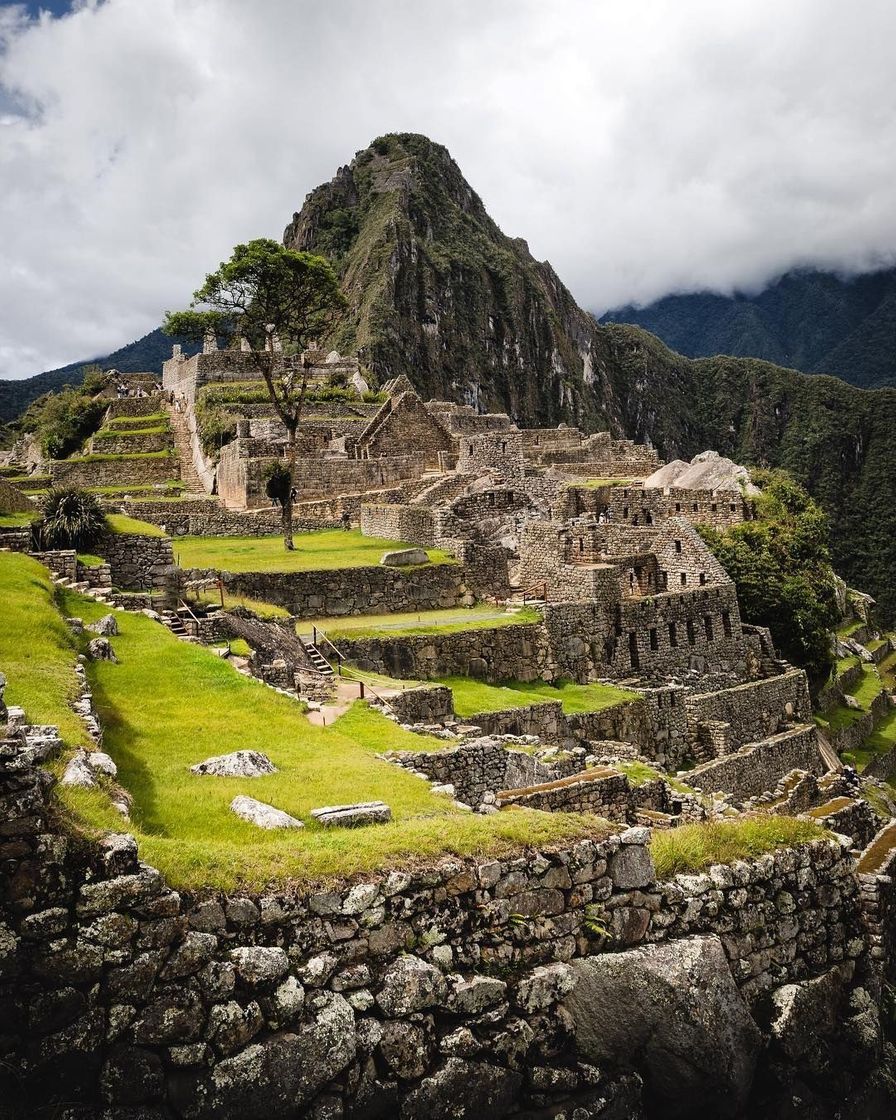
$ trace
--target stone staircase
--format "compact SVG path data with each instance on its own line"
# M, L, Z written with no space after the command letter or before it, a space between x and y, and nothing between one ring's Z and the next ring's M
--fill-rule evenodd
M192 639L188 634L181 618L174 610L166 610L161 612L161 618L163 623L170 632L183 641L191 641Z
M174 443L180 466L180 478L185 487L184 498L209 497L194 464L191 435L185 414L177 411L172 405L166 404L166 410L168 411Z
M53 575L53 583L58 587L77 592L100 603L107 603L112 593L112 588L93 586L87 581L77 581L64 576Z

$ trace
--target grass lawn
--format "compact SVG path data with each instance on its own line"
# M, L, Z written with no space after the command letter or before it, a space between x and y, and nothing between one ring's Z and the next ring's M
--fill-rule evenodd
M628 778L631 785L636 787L657 779L662 779L673 789L680 793L697 794L696 790L672 775L667 774L639 760L618 760L612 763L613 768L625 774Z
M879 665L878 668L884 687L891 691L896 689L896 650L889 653L882 661Z
M427 783L375 756L388 748L444 747L443 741L406 732L364 704L356 704L330 728L309 724L301 704L239 674L209 649L181 642L142 614L116 613L121 634L112 639L119 662L91 662L90 683L105 732L103 745L119 766L119 779L135 799L128 828L138 839L142 858L159 867L176 887L256 887L287 878L307 882L410 864L441 853L507 853L521 847L606 831L595 817L516 811L484 817L455 810L450 800L432 794ZM76 741L79 724L66 705L73 693L75 648L63 621L53 606L48 576L34 561L12 554L0 557L6 581L0 607L5 643L0 649L0 665L10 678L10 700L24 704L32 719L64 723L67 740ZM255 780L205 778L190 774L188 766L209 756L247 747L263 750L279 768L279 773ZM322 829L308 814L320 805L381 798L393 808L391 824L346 831ZM64 788L59 794L75 828L122 830L122 823L104 792ZM240 792L274 804L307 822L303 831L263 832L230 814L229 803ZM109 609L73 593L63 593L63 610L92 622Z
M86 567L92 568L100 566L106 562L99 556L92 554L79 552L77 555L77 560Z
M106 427L111 428L126 429L141 428L149 425L161 423L166 430L170 427L169 415L165 412L158 412L146 415L129 417L124 416L113 418L107 422Z
M103 428L94 433L94 439L100 439L117 438L133 436L160 435L168 434L170 430L167 424L157 424L152 426L117 428Z
M180 498L180 492L184 490L184 484L178 480L172 480L165 483L125 485L113 485L88 488L90 492L99 495L130 495L139 496L140 500L172 500Z
M297 629L301 635L311 634L313 625L323 631L333 640L379 637L429 635L463 631L473 629L488 629L517 624L540 622L542 617L538 610L527 607L510 613L491 604L482 603L470 608L455 608L427 611L327 618L297 623Z
M7 677L6 704L23 706L31 722L58 725L65 742L87 746L89 739L83 726L69 706L78 695L78 684L74 669L77 651L71 634L55 604L53 586L46 568L24 554L0 552L0 671Z
M161 528L155 525L126 515L110 513L106 515L106 520L109 527L114 533L129 534L135 534L154 537L162 537L166 535Z
M836 633L841 639L850 637L861 628L865 624L860 620L853 619L846 622L837 628Z
M588 479L576 480L568 483L568 488L601 488L609 486L628 486L633 483L633 479L617 478L586 478Z
M882 683L875 666L865 664L862 674L854 684L844 691L848 694L852 695L865 710L869 709L873 701L882 690Z
M816 824L785 816L759 815L731 821L712 821L683 825L677 828L653 833L650 845L658 879L665 880L679 873L695 871L716 863L727 864L739 859L749 859L779 848L808 842L824 835L824 830Z
M290 617L289 611L282 607L249 597L233 595L225 591L223 595L224 607L229 609L240 606L252 611L261 618L269 619L286 618ZM211 588L195 593L195 598L203 605L221 606L221 594L217 589ZM191 593L190 601L192 602L193 594Z
M295 551L285 550L281 535L258 537L178 537L176 548L181 566L187 568L210 568L234 572L284 572L339 569L367 566L378 566L383 552L414 547L409 543L364 536L357 530L346 531L341 529L295 533ZM445 551L430 548L428 555L434 563L446 562L452 559Z
M566 680L555 685L542 681L530 682L508 681L498 685L491 685L466 677L446 677L434 682L446 685L453 690L455 712L464 719L477 714L529 706L549 700L560 700L565 714L571 714L597 711L637 699L637 694L606 684L596 683L581 685Z
M21 512L0 514L0 528L23 528L28 526L34 521L38 519L41 515L39 510L36 509L32 512Z

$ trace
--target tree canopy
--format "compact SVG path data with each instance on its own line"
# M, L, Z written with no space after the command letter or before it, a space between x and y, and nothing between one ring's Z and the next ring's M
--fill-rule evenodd
M830 632L838 622L835 580L828 547L828 523L826 515L802 487L783 471L752 471L753 479L763 490L755 501L757 518L721 532L701 526L701 535L734 581L744 621L770 628L776 644L788 659L805 668L815 686L823 682L830 672L833 656Z

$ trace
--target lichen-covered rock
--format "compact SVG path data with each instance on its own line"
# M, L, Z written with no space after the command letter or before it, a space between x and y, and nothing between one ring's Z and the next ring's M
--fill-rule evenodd
M577 977L570 965L563 963L556 963L537 968L518 984L515 995L516 1004L524 1011L530 1013L544 1009L562 1000L572 992L576 985Z
M88 644L87 651L88 657L94 660L105 660L113 662L117 662L117 658L108 639L104 637L99 637L91 640Z
M111 613L104 616L94 623L88 625L86 629L96 634L107 637L118 635L119 631L116 618Z
M459 977L455 978L452 985L450 1001L453 1010L460 1014L477 1014L501 1002L506 996L507 986L505 982L493 977L477 975L467 980Z
M427 962L410 955L404 955L394 961L386 971L377 1001L381 1009L387 1016L397 1018L444 1002L447 992L447 984L441 972Z
M636 1070L644 1077L648 1093L665 1116L674 1117L699 1114L726 1117L736 1115L746 1101L752 1082L761 1036L733 980L720 940L715 936L703 936L576 960L570 966L579 982L563 1004L574 1020L578 1052L584 1059L597 1063L610 1062Z
M236 969L239 980L248 985L256 985L277 981L287 973L289 966L288 959L284 950L276 947L246 946L231 950L230 958Z
M240 777L247 778L260 777L277 772L276 768L267 756L257 750L243 749L220 756L214 756L190 767L192 773L225 777Z
M421 1077L426 1071L429 1061L431 1045L431 1036L423 1024L401 1020L389 1020L383 1024L379 1050L384 1061L394 1075L404 1080L411 1080Z
M299 829L304 827L303 823L284 811L246 795L238 795L231 801L230 810L242 819L263 829L269 830L286 828Z
M87 751L85 757L85 763L96 773L101 773L111 778L117 777L117 766L111 757L106 753L102 751Z
M615 886L623 891L642 888L653 882L655 878L653 863L648 849L638 843L626 843L610 858L609 873Z
M450 1057L438 1071L423 1080L420 1084L403 1102L400 1114L401 1120L458 1120L462 1117L487 1117L491 1120L499 1120L512 1108L522 1083L522 1074L497 1066Z
M270 1120L275 1117L299 1115L324 1086L342 1072L355 1056L354 1014L342 996L327 994L319 996L313 1021L299 1031L276 1034L262 1042L253 1044L217 1064L212 1071L195 1073L174 1084L169 1094L176 1113L190 1120Z
M411 548L386 552L381 556L380 564L384 566L409 566L429 563L429 558L427 553L423 548Z
M94 788L97 784L95 773L87 763L87 753L82 751L74 755L65 766L60 782L62 785L83 788Z

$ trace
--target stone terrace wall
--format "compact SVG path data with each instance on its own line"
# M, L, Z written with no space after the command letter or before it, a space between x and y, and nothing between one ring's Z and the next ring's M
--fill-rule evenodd
M428 679L456 675L470 676L492 682L509 679L528 681L539 679L553 679L553 668L542 625L537 623L507 625L503 627L420 636L372 638L354 640L340 639L339 646L347 657L362 669L402 678ZM396 610L409 609L395 606Z
M97 543L97 552L110 564L112 584L123 590L173 589L176 573L171 539L164 537L153 537L127 533L104 533Z
M729 749L733 750L777 733L784 723L807 722L813 717L806 675L803 670L793 669L778 676L751 682L718 692L686 695L684 702L688 720L692 728L705 721L719 721L729 724Z
M372 504L363 503L360 508L360 527L363 534L367 536L410 542L423 547L433 547L437 545L439 536L433 510L424 507L408 505Z
M642 525L654 523L673 517L682 517L695 524L706 524L721 529L743 522L747 516L747 507L739 494L730 492L716 492L709 490L649 489L613 486L604 500L614 524Z
M51 478L53 486L94 487L161 483L179 478L179 461L175 455L132 457L93 460L72 458L68 460L50 461Z
M405 724L437 723L454 717L453 698L450 688L441 684L418 688L410 688L389 698L389 705L399 721Z
M363 567L330 571L230 573L209 569L184 569L183 576L188 581L222 578L226 590L236 596L260 599L283 607L298 618L310 618L437 609L468 605L463 567L452 563L441 563L405 569L389 567Z
M137 398L133 397L116 399L111 400L105 415L106 421L121 417L136 417L152 415L164 411L162 398L160 394L153 394L147 397Z
M687 783L704 791L725 791L742 800L774 789L779 779L793 769L805 770L818 776L827 770L819 751L816 727L812 724L777 734L759 743L746 746L738 752L696 767L687 774Z
M611 1088L598 1072L582 1082L567 1017L555 1010L574 980L565 962L599 951L602 941L593 926L605 923L617 948L699 932L719 934L743 992L752 999L778 984L818 974L832 963L862 954L851 861L836 842L824 841L662 884L656 883L644 829L505 859L446 859L418 872L395 871L339 888L192 898L170 890L156 870L139 863L131 838L111 835L98 845L69 839L52 831L47 802L50 783L15 738L0 745L0 803L5 811L0 843L0 1002L4 1009L0 1087L9 1100L21 1077L32 1106L64 1084L68 1102L188 1120L284 1120L301 1115L378 1115L423 1120L469 1102L470 1115L552 1105L583 1087Z
M540 787L510 791L498 799L501 806L514 805L550 812L573 812L592 813L613 821L631 821L634 811L631 786L626 775L616 772L590 772L586 772L548 783Z

